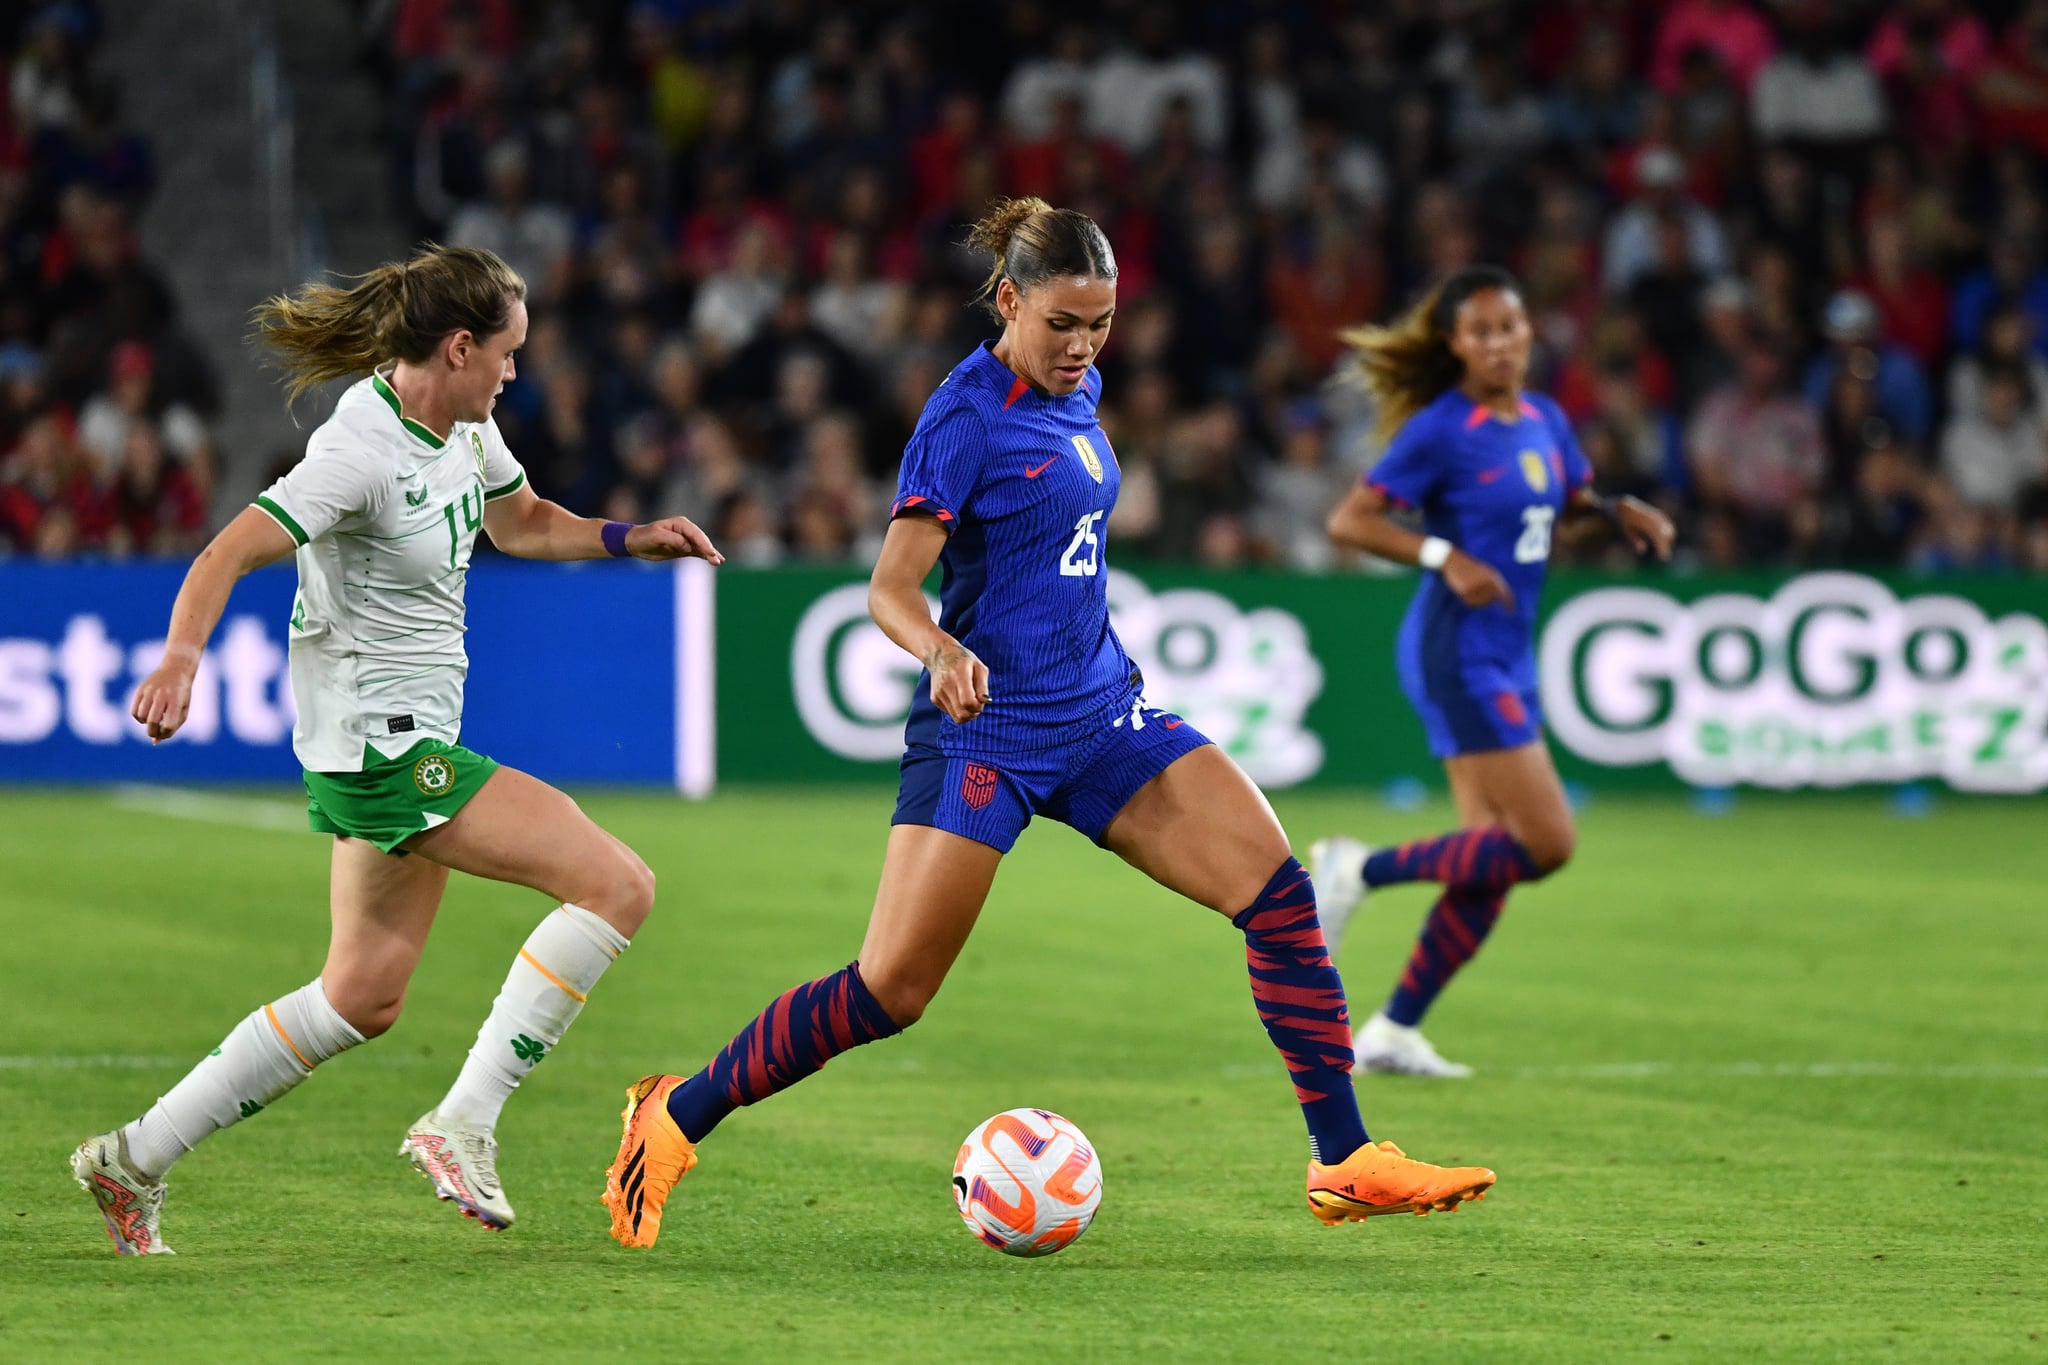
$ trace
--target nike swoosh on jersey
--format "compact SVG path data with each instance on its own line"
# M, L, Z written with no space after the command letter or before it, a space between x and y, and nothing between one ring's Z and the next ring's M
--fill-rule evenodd
M1163 728L1170 730L1180 728L1185 722L1179 719L1162 720Z
M1059 457L1056 456L1035 467L1026 466L1025 475L1028 479L1034 479L1047 468L1058 461Z
M1490 484L1496 481L1507 472L1506 466L1501 466L1479 471L1475 477L1480 484Z

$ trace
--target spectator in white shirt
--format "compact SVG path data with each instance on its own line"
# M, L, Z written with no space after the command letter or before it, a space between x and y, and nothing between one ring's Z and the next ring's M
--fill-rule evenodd
M1751 93L1751 119L1758 135L1767 141L1799 141L1823 144L1863 142L1884 131L1887 110L1877 78L1855 47L1837 42L1829 6L1803 0L1787 9L1789 43L1764 66Z
M1088 106L1090 132L1112 139L1134 154L1146 151L1155 142L1168 106L1178 98L1187 102L1197 143L1204 152L1220 152L1227 138L1230 114L1229 93L1223 69L1216 60L1196 50L1175 51L1173 40L1178 17L1172 5L1155 4L1141 13L1136 23L1136 46L1117 50L1096 63L1090 74Z
M557 300L564 293L574 240L574 224L568 212L558 206L528 201L529 161L525 146L509 138L493 146L484 158L489 199L462 205L449 220L448 243L492 250L520 274L537 300Z
M96 478L103 483L112 478L122 462L130 430L137 425L156 423L165 450L187 465L202 465L209 455L207 430L199 416L184 404L171 404L153 418L151 404L155 364L147 345L132 340L117 344L109 355L107 387L88 398L79 415L78 440L93 462Z
M1085 106L1090 84L1091 34L1080 24L1062 23L1057 27L1050 54L1028 58L1016 66L1000 95L999 107L1003 123L1014 137L1027 143L1050 136L1055 126L1054 110L1062 99L1071 99Z
M1637 155L1633 170L1638 194L1612 221L1603 240L1602 283L1609 294L1622 294L1657 261L1660 225L1673 215L1683 224L1692 265L1709 280L1727 272L1728 248L1722 228L1713 215L1688 197L1684 190L1685 164L1676 152L1661 146L1650 146Z
M783 290L782 277L774 262L774 244L767 230L759 224L747 224L736 234L731 267L708 276L698 290L691 314L691 333L704 345L706 357L715 365L752 339L779 301Z
M2011 513L2016 509L2023 487L2048 476L2048 427L2030 400L2026 372L2017 366L2008 364L1992 368L1984 377L1982 414L1953 416L1941 434L1941 467L1963 504L1992 512Z

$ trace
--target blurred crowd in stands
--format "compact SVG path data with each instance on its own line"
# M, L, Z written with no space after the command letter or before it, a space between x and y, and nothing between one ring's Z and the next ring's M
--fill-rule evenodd
M118 86L94 63L101 15L90 3L0 6L0 44L14 55L0 97L0 555L189 555L205 543L216 464L208 424L218 410L218 381L205 355L179 328L174 300L160 273L139 253L134 227L155 186L150 144L123 123Z
M533 329L497 418L541 491L583 511L626 520L685 511L742 564L868 558L879 542L900 450L929 391L990 328L967 303L987 264L959 244L994 196L1035 193L1101 221L1122 266L1101 414L1125 476L1112 527L1119 559L1324 567L1336 561L1321 527L1327 510L1376 453L1368 401L1347 379L1338 328L1393 315L1446 272L1479 260L1518 271L1538 338L1532 383L1558 396L1607 489L1656 500L1680 519L1683 557L1710 566L1848 564L1939 570L2048 569L2048 0L1099 0L1081 8L1024 0L355 0L387 109L393 192L414 235L494 248L530 281ZM169 388L161 343L61 348L66 272L104 274L99 259L147 191L147 152L114 132L84 75L90 38L52 20L21 33L12 91L9 222L43 222L40 254L21 261L9 226L6 383L18 362L61 404L105 385L124 444L149 414L164 452L135 463L197 480L204 461L173 441L201 399ZM32 448L87 440L83 415L35 438L9 425L9 470L40 468ZM1629 556L1595 539L1563 554L1618 565ZM130 456L91 446L101 480ZM24 271L38 304L15 305Z

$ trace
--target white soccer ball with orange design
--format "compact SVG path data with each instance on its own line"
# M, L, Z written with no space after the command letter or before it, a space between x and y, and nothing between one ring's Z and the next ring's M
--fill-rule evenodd
M1000 1113L972 1130L959 1150L952 1182L957 1208L966 1225L982 1242L1006 1254L1028 1258L1049 1255L1074 1242L1089 1226L1101 1201L1102 1173L1093 1146L1073 1122L1046 1110L1023 1108Z

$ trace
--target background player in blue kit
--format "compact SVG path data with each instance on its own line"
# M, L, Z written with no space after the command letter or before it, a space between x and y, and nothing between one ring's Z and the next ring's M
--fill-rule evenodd
M1326 1224L1384 1213L1455 1207L1493 1184L1489 1169L1432 1167L1367 1139L1351 1089L1351 1033L1343 990L1319 929L1314 890L1263 795L1232 761L1180 718L1144 704L1141 679L1108 621L1104 527L1120 486L1117 463L1095 414L1101 380L1093 365L1115 313L1116 260L1098 225L1083 215L1027 199L1000 203L969 239L996 257L982 296L1004 324L1001 338L960 362L929 400L906 449L892 523L871 578L870 611L884 633L924 663L928 684L907 721L900 793L867 937L852 965L781 995L696 1076L649 1075L630 1088L621 1148L606 1182L614 1237L630 1245L652 1245L670 1189L696 1162L696 1145L731 1111L793 1085L848 1048L891 1036L920 1018L968 938L1002 858L1034 813L1066 823L1168 887L1228 916L1244 933L1255 1006L1291 1072L1311 1137L1309 1207ZM932 622L921 586L935 563L943 566L941 618Z
M1356 1060L1366 1070L1446 1077L1468 1077L1471 1068L1444 1060L1417 1027L1432 1001L1492 930L1511 886L1548 875L1569 860L1576 840L1571 811L1541 733L1533 628L1555 526L1563 518L1586 513L1608 518L1638 549L1669 558L1674 532L1668 517L1634 498L1603 499L1564 415L1548 397L1524 391L1532 334L1517 284L1503 269L1476 266L1450 276L1396 324L1348 333L1390 439L1380 462L1331 514L1328 530L1337 542L1427 570L1400 628L1396 653L1401 682L1445 768L1464 830L1379 851L1340 835L1316 842L1311 857L1332 952L1352 912L1370 889L1414 880L1444 885L1388 1003L1356 1032ZM1407 531L1387 517L1392 506L1420 510L1426 532Z

